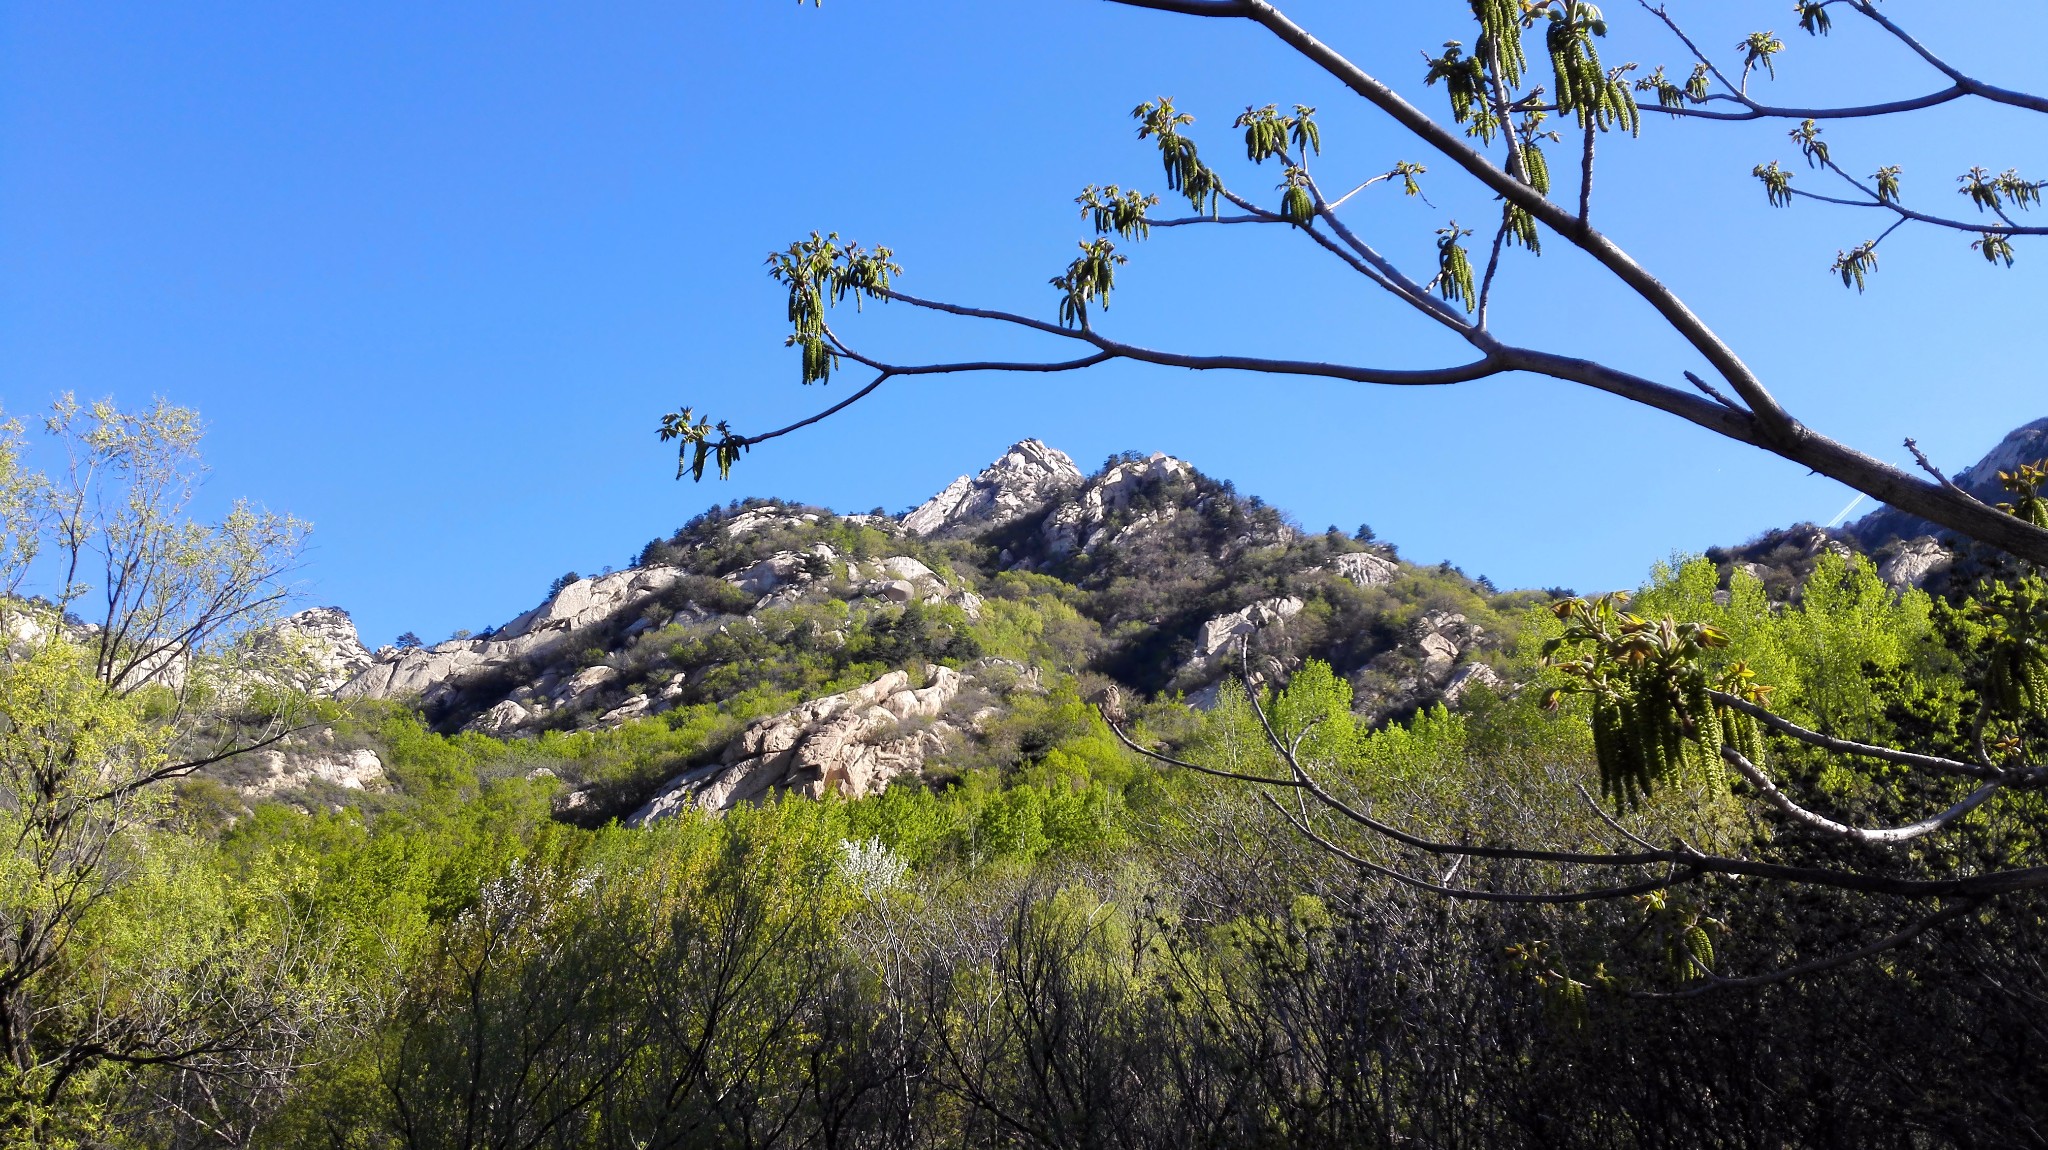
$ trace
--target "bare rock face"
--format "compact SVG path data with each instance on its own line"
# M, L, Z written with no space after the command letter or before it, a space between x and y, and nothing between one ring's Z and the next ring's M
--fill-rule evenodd
M973 479L963 476L903 518L902 527L908 533L919 536L986 530L1028 515L1060 495L1081 486L1084 478L1070 457L1034 438L1019 442Z
M1475 645L1483 634L1483 628L1470 623L1462 613L1433 610L1423 614L1412 627L1412 638L1420 654L1422 674L1430 681L1443 681L1449 677L1460 656Z
M1399 573L1399 565L1392 560L1369 552L1343 554L1332 561L1328 567L1357 586L1374 586L1393 582Z
M721 811L791 790L815 798L834 792L855 798L877 793L895 777L920 771L926 758L944 747L954 727L938 718L969 680L964 674L943 667L926 666L927 687L913 689L907 672L897 670L854 690L808 702L792 710L754 722L726 750L720 761L680 775L625 821L630 826L645 826L690 808Z
M332 695L373 664L373 656L361 642L349 613L334 607L315 607L287 617L257 639L258 646L271 648L292 666L301 687L313 694Z
M451 640L426 649L380 649L369 666L337 691L338 696L383 699L417 695L430 702L436 690L448 687L459 679L547 652L587 627L637 608L674 585L686 573L674 566L657 565L624 570L597 578L580 579L565 586L545 604L522 615L486 638Z
M236 764L238 775L233 785L247 800L266 798L282 792L302 789L317 781L348 790L366 790L381 784L386 776L383 763L374 751L365 748L337 751L314 748L265 749L245 756Z
M1455 669L1443 688L1442 697L1444 703L1454 706L1473 688L1482 686L1498 692L1506 685L1499 675L1484 663L1467 663Z
M1079 551L1092 550L1109 514L1128 506L1133 496L1147 485L1194 478L1194 467L1183 461L1158 452L1145 460L1118 464L1086 484L1077 496L1058 507L1046 520L1041 530L1047 553L1055 559Z
M1881 563L1878 570L1879 577L1888 585L1898 591L1921 587L1932 577L1947 570L1953 563L1955 556L1945 548L1932 536L1922 536L1902 544L1900 549Z
M1290 596L1257 601L1239 610L1220 615L1205 622L1196 634L1194 651L1182 668L1181 674L1189 678L1198 678L1226 667L1238 648L1240 640L1247 640L1264 629L1280 625L1302 611L1306 603L1300 598Z

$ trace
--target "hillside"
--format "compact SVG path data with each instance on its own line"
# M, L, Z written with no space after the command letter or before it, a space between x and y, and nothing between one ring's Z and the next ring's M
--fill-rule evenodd
M962 476L901 517L855 514L755 498L712 509L644 548L631 568L563 581L537 607L487 632L425 646L363 650L343 610L316 608L287 622L330 672L324 685L339 698L415 705L433 729L517 739L652 723L717 731L666 775L585 788L574 778L563 803L580 817L657 817L681 800L721 809L777 789L871 794L898 776L1015 759L1010 724L1021 697L1116 684L1126 693L1210 707L1224 678L1248 669L1254 682L1282 684L1309 658L1325 660L1352 685L1359 712L1374 721L1403 717L1432 702L1457 703L1475 684L1501 685L1494 668L1524 612L1545 593L1502 593L1447 566L1420 567L1401 560L1393 546L1336 532L1305 533L1272 507L1166 454L1117 456L1085 476L1064 452L1026 439L974 477ZM321 780L359 783L365 748L306 747L236 785L265 793Z
M900 516L852 514L764 498L715 507L641 550L633 566L592 577L564 577L541 604L498 627L431 645L363 650L344 611L318 607L284 624L317 658L320 688L340 699L414 707L432 729L520 741L645 727L672 735L668 748L621 770L562 763L558 814L574 821L647 823L691 805L720 811L776 793L873 795L904 775L942 781L978 767L1012 768L1030 760L1049 691L1076 698L1113 684L1125 695L1203 711L1230 677L1283 687L1308 660L1324 661L1348 684L1356 713L1369 724L1400 720L1439 702L1456 708L1475 686L1511 691L1505 668L1521 620L1562 592L1500 591L1447 565L1415 566L1370 533L1304 532L1277 509L1169 455L1120 455L1085 475L1063 451L1029 439ZM1868 552L1892 587L1939 586L1957 557L1933 536L1899 537L1904 521L1888 508L1838 532L1803 524L1709 551L1723 594L1739 572L1760 579L1772 600L1791 601L1823 555ZM329 740L260 755L225 778L249 800L306 789L374 787L381 775L377 747ZM1977 484L2041 445L2048 420L2021 427L1960 478Z

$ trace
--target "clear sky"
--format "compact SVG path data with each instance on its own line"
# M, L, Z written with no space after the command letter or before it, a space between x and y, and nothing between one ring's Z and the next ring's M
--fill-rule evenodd
M660 413L688 402L751 431L782 424L844 394L798 387L778 290L762 273L763 255L816 228L896 248L915 293L1053 315L1052 276L1084 233L1069 200L1086 182L1161 183L1126 114L1161 93L1198 115L1211 158L1242 156L1228 120L1248 102L1321 106L1326 184L1364 178L1406 157L1432 165L1429 206L1380 188L1357 203L1352 222L1418 270L1436 226L1491 214L1438 160L1253 28L1067 0L1003 4L929 0L674 0L593 4L57 4L0 0L0 403L19 414L68 389L139 404L155 393L201 410L211 425L209 502L244 494L315 522L305 601L349 608L370 643L499 623L536 602L554 574L619 564L708 504L750 494L900 511L1029 435L1066 449L1087 469L1118 449L1167 450L1292 512L1310 529L1368 522L1415 560L1447 559L1503 585L1632 585L1657 557L1840 511L1847 489L1619 401L1524 377L1417 392L1119 366L1062 378L964 377L895 383L843 417L755 452L727 483L682 484L651 432ZM1641 141L1611 143L1595 192L1596 221L1693 301L1807 423L1890 460L1907 434L1954 470L2048 407L2041 367L2048 242L2019 243L2019 267L1993 272L1955 234L1899 233L1863 297L1829 280L1832 254L1876 233L1869 216L1807 204L1773 213L1748 170L1767 158L1799 164L1781 122L1720 128L1648 118ZM1102 330L1158 345L1420 367L1463 359L1458 348L1293 237L1242 228L1162 233L1134 252ZM1496 325L1510 337L1674 380L1698 361L1562 251L1506 269ZM1962 103L1891 125L1837 124L1827 137L1853 172L1897 162L1916 203L1961 214L1953 177L1971 165L2048 170L2048 120ZM1772 96L1833 101L1920 94L1939 79L1843 15L1829 41L1798 34L1784 0L1670 0L1710 47L1771 27L1790 41ZM1286 7L1312 29L1435 110L1418 52L1469 33L1460 1L1304 0ZM2040 0L1893 0L1884 7L1962 65L2007 86L2048 88ZM1039 349L973 325L920 322L892 307L844 328L866 350L899 361ZM1616 60L1681 61L1632 3L1615 0ZM1277 173L1228 163L1225 180L1270 198Z

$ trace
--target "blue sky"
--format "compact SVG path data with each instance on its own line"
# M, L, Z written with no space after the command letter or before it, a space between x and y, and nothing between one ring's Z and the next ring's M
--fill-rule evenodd
M1836 513L1852 495L1841 486L1616 401L1523 377L1421 392L1114 366L1077 377L901 380L839 419L756 451L727 483L681 484L651 432L659 413L687 403L753 431L809 413L843 391L799 388L765 254L816 228L897 249L907 291L1052 315L1051 276L1084 233L1069 200L1087 182L1158 185L1156 159L1131 137L1130 106L1163 93L1198 115L1213 157L1241 155L1227 122L1246 103L1319 104L1331 185L1421 159L1434 207L1391 193L1362 199L1350 219L1413 268L1446 218L1488 213L1444 165L1253 29L1066 0L1007 5L898 1L411 5L45 4L0 0L0 403L21 413L67 389L139 403L156 394L201 409L211 425L209 503L245 494L315 522L306 601L348 607L371 643L498 623L531 605L558 572L615 566L713 501L772 494L853 510L906 508L1026 435L1063 447L1087 468L1118 449L1168 450L1296 514L1308 528L1368 522L1412 559L1447 559L1505 585L1631 585L1657 557ZM1611 143L1596 189L1596 219L1717 326L1805 421L1887 459L1910 433L1944 466L1962 468L2012 426L2048 413L2040 366L2048 245L2021 243L2018 268L1992 272L1953 234L1900 232L1861 298L1828 279L1832 254L1875 233L1869 219L1808 204L1773 213L1748 171L1759 160L1798 161L1779 124L1715 127L1650 120L1641 140ZM1162 233L1134 252L1103 330L1162 346L1424 366L1460 358L1457 347L1290 237L1252 228ZM1698 361L1562 250L1506 269L1496 324L1512 337L1674 380ZM2042 118L1963 104L1890 125L1838 124L1828 136L1852 171L1898 162L1918 203L1961 213L1952 179L1969 165L2041 167ZM1784 2L1672 0L1710 46L1774 27L1791 41L1773 96L1848 100L1928 91L1936 78L1845 18L1826 42L1797 34ZM2038 0L1896 0L1885 8L1969 69L2010 86L2048 88ZM1433 109L1417 51L1469 35L1457 4L1305 0L1290 12ZM1008 334L891 309L844 327L863 349L904 361L1038 350ZM1615 59L1680 59L1617 0ZM1227 181L1265 195L1278 174L1224 164Z

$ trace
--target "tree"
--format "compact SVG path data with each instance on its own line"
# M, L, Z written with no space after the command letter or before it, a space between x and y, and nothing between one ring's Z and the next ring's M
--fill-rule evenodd
M1994 268L2012 265L2016 240L2048 231L2021 221L2047 185L1992 163L1958 177L1974 217L1910 206L1899 166L1882 166L1865 179L1830 149L1825 125L1844 120L1907 124L1915 111L1961 101L2048 114L2048 100L1966 75L1869 0L1798 0L1800 30L1824 38L1840 17L1867 22L1909 62L1938 76L1934 91L1858 106L1781 107L1756 94L1790 49L1770 31L1745 36L1727 62L1702 49L1663 6L1628 10L1645 52L1678 54L1679 71L1603 62L1611 18L1584 0L1473 0L1444 8L1469 22L1423 64L1426 83L1448 97L1439 115L1428 112L1292 19L1272 0L1110 0L1170 16L1233 22L1271 36L1378 112L1429 156L1396 161L1350 188L1325 187L1316 176L1326 143L1312 107L1249 106L1236 120L1249 165L1280 168L1277 205L1233 190L1171 98L1135 107L1139 138L1159 149L1163 193L1089 184L1076 199L1092 233L1052 283L1057 308L1050 319L914 296L895 289L895 253L816 233L769 257L769 274L785 288L802 383L824 383L849 364L873 373L861 389L814 416L770 432L746 436L689 408L663 416L660 436L679 445L679 474L726 473L748 449L833 416L895 378L974 372L1057 373L1123 360L1194 370L1232 370L1393 386L1448 386L1516 372L1604 391L1802 465L2013 557L2017 579L1983 588L1969 608L1985 621L1973 748L1962 754L1924 754L1845 739L1775 716L1762 683L1708 668L1725 637L1706 625L1632 615L1620 601L1561 599L1552 661L1593 728L1603 787L1621 809L1653 787L1733 776L1801 831L1861 848L1893 848L1951 828L1991 801L2031 801L2048 782L2037 753L2048 682L2041 571L2048 553L2038 471L2012 476L2013 503L1983 503L1950 481L1907 440L1924 476L1891 466L1809 428L1783 407L1758 371L1674 290L1599 228L1595 197L1597 165L1651 122L1783 121L1805 168L1832 184L1813 192L1776 160L1753 169L1774 207L1804 200L1866 211L1889 225L1879 234L1839 253L1831 270L1845 287L1864 287L1885 239L1904 226L1957 231ZM1199 355L1132 344L1099 330L1128 248L1160 230L1249 225L1320 249L1426 322L1451 332L1472 349L1467 362L1418 370L1240 355ZM1941 907L1870 946L1880 950L2009 893L2048 887L2048 866L1906 878L1869 864L1802 865L1625 840L1617 851L1560 851L1427 840L1347 804L1320 784L1279 730L1266 726L1287 771L1249 781L1307 798L1348 824L1430 855L1626 871L1632 878L1593 889L1499 896L1506 901L1569 902L1647 894L1717 873L1883 894ZM1491 326L1495 287L1513 248L1538 257L1547 245L1576 248L1710 366L1713 380L1684 371L1685 385L1646 378L1559 348L1509 344ZM1766 738L1855 762L1881 762L1966 791L1936 814L1891 827L1850 826L1800 803L1758 761ZM1074 346L1073 358L1017 361L912 362L865 352L827 319L847 299L904 306L1038 333ZM1344 210L1376 186L1416 195L1444 164L1497 206L1483 230L1448 221L1435 232L1433 267L1404 270ZM1368 870L1378 866L1322 836L1296 808L1296 828ZM1399 873L1400 880L1466 899L1495 895ZM1186 201L1186 214L1160 211L1174 197Z
M199 468L197 416L161 401L141 412L123 412L106 401L83 406L66 396L43 423L63 461L54 477L28 469L20 421L0 423L0 579L0 825L11 846L0 883L0 1126L31 1132L38 1145L62 1144L66 1109L113 1068L267 1072L260 1054L291 1008L282 1001L293 963L277 951L252 958L260 930L210 932L205 908L188 904L167 919L115 907L136 884L178 885L177 845L151 837L168 819L169 784L207 766L285 739L304 715L300 699L287 685L295 661L287 650L262 661L245 641L276 616L306 525L238 501L216 524L188 517Z

